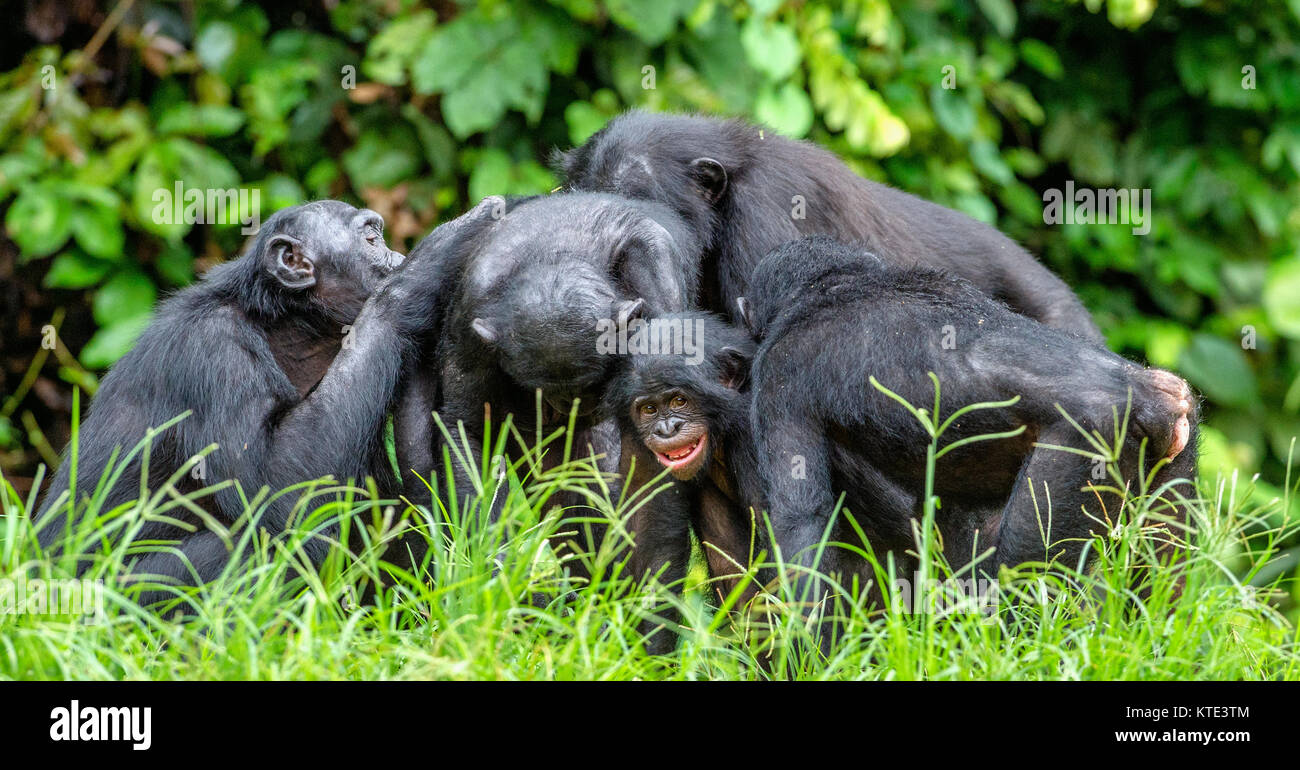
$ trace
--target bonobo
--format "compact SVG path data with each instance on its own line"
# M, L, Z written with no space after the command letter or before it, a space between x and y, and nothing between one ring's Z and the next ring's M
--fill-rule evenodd
M693 528L703 548L713 588L723 598L732 592L753 555L761 549L760 528L752 527L751 513L761 515L753 442L749 428L749 398L744 388L754 347L747 333L708 313L695 312L660 316L630 323L629 335L641 334L656 341L651 353L629 352L606 392L606 409L618 418L626 452L633 457L632 488L639 490L668 470L674 480L635 512L631 528L635 533L634 566L644 573L660 574L662 583L679 586L687 571L690 549L689 529ZM752 581L741 590L742 601L755 594Z
M705 307L733 314L735 299L746 294L757 261L771 249L803 235L824 234L845 242L859 242L892 265L937 267L970 280L988 296L1005 301L1014 310L1047 325L1100 341L1099 331L1071 289L1020 246L994 228L958 212L856 175L832 153L811 143L794 141L741 120L632 111L617 117L578 148L556 155L555 163L570 189L609 192L670 205L682 216L706 250Z
M474 238L463 241L454 257L460 271L454 296L446 310L443 336L433 360L437 368L437 412L454 436L462 423L471 448L481 447L489 418L495 431L509 414L524 436L531 436L539 421L548 434L568 421L575 399L579 414L570 446L583 457L590 450L603 457L601 471L618 471L619 446L616 425L595 413L618 351L608 329L619 317L686 309L696 303L700 248L672 211L653 202L633 201L602 194L559 194L505 202L502 217ZM412 466L421 477L431 470L441 479L439 441L433 429L425 439L407 436L399 444L434 446L433 452L409 452L425 465ZM451 462L457 504L474 494L477 486L464 462ZM407 489L416 502L426 502L429 494ZM547 464L560 460L558 450L545 453ZM510 461L517 459L517 447L507 446ZM474 457L469 465L477 469L482 458ZM579 544L577 552L589 552L588 544ZM603 529L592 525L596 539ZM540 415L536 393L542 393Z
M874 258L870 253L817 235L784 245L763 258L738 309L759 343L751 372L753 431L764 494L775 537L785 559L808 565L840 495L877 555L891 551L905 574L912 567L913 523L922 515L928 435L916 417L871 384L872 378L916 407L934 406L932 371L941 383L940 424L964 405L1020 398L1011 406L966 412L948 428L940 443L1025 428L1016 436L968 443L937 460L935 492L942 502L935 521L948 559L957 568L991 546L996 550L979 568L994 575L1000 566L1056 560L1073 567L1088 539L1122 509L1112 481L1102 473L1097 451L1062 413L1115 447L1115 412L1122 420L1131 395L1131 412L1117 463L1130 492L1139 492L1138 476L1161 462L1152 489L1174 481L1150 507L1164 527L1183 519L1196 470L1197 405L1185 382L1171 373L1137 366L1104 348L1015 314L962 279L925 269L901 270ZM828 548L821 558L821 572L870 576L863 560L844 549ZM830 540L855 543L853 529L839 517Z
M695 301L698 250L670 211L651 203L628 201L605 195L553 195L514 203L507 213L476 239L463 243L462 274L450 305L437 361L442 370L441 417L449 426L463 421L473 436L481 434L486 403L497 421L512 413L525 428L534 424L536 390L542 390L542 423L553 426L567 421L573 399L580 399L579 413L591 417L615 358L601 344L603 326L648 308L681 309Z
M165 301L132 350L107 372L81 426L74 459L66 456L48 491L37 523L41 545L57 550L68 528L89 513L102 512L170 487L183 496L225 481L237 481L250 496L263 486L273 493L258 524L275 536L288 528L299 496L275 493L291 485L329 475L342 480L375 476L388 491L396 487L382 450L384 422L421 336L429 332L452 266L435 253L407 261L385 246L380 215L336 201L319 201L281 210L268 219L245 255L212 269L202 280ZM174 541L175 549L142 553L134 563L133 573L186 584L215 578L232 556L226 542L195 513L180 506L163 519L143 522L134 540ZM228 485L194 500L221 525L231 528L246 514L239 491ZM131 452L150 429L189 411L189 416L155 436L148 450L148 474L141 485L141 454ZM440 230L446 243L489 218L482 206ZM304 555L315 564L324 559L337 526L303 542ZM116 453L119 470L95 505L86 504ZM217 447L194 467L185 464L213 444Z

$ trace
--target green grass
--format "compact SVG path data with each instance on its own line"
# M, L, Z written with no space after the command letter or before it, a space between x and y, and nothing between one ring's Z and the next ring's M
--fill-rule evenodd
M1099 555L1090 572L1041 577L1027 569L1002 575L1003 600L987 613L965 600L922 613L870 605L852 587L839 588L837 610L844 632L826 657L817 652L806 607L785 603L790 571L743 615L718 611L719 596L696 563L679 600L651 581L636 587L623 571L626 517L655 490L624 490L601 478L589 461L572 461L546 472L537 464L541 451L574 453L563 432L508 469L509 489L501 521L489 524L484 498L465 510L425 512L328 480L301 486L300 519L284 539L272 541L248 524L227 531L232 543L253 538L255 558L200 589L177 590L172 606L161 612L144 611L131 598L142 586L121 581L122 565L156 544L111 547L98 531L129 527L195 503L168 488L112 512L91 507L91 523L73 533L70 551L95 555L89 578L106 581L105 614L94 624L68 615L0 614L0 679L519 679L523 680L734 679L1069 679L1073 680L1300 679L1300 641L1293 621L1294 587L1283 578L1293 570L1295 525L1282 517L1289 500L1259 500L1252 483L1234 478L1202 481L1203 500L1194 505L1195 547L1186 563L1186 590L1177 595L1171 570L1150 570L1149 595L1141 601L1127 588L1131 572L1150 558L1152 538L1145 498L1136 494L1109 534L1092 541ZM26 511L32 506L0 478L0 577L68 577L72 559L42 554ZM586 557L596 574L590 586L570 582L547 542L559 528L583 526L549 511L556 492L578 490L610 525L610 535ZM678 604L683 620L680 643L670 656L645 654L636 626L666 600ZM430 543L426 579L384 565L378 554L410 524ZM351 548L339 548L320 570L304 569L298 543L328 520L345 521ZM952 575L929 534L918 530L918 542L931 546L927 569L939 578ZM354 601L382 573L389 583L367 604ZM267 492L249 497L247 520L255 524ZM496 439L496 449L520 437L509 425ZM447 459L455 463L466 451L462 440ZM889 576L891 565L873 560L878 575ZM482 479L497 471L485 462Z

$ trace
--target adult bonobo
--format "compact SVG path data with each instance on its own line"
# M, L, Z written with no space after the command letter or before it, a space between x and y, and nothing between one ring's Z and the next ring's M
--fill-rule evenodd
M930 371L941 383L940 425L963 405L1020 398L1014 405L965 413L940 438L943 446L974 436L1023 431L1013 436L967 444L938 459L934 491L942 502L935 522L950 562L957 568L991 546L996 550L979 568L995 576L999 566L1058 560L1073 567L1093 534L1123 508L1113 480L1099 473L1098 451L1062 413L1116 447L1116 413L1122 419L1132 399L1117 465L1130 494L1142 492L1138 474L1154 473L1151 524L1174 527L1160 555L1172 558L1196 470L1197 406L1188 386L1176 375L1134 364L1098 345L1047 327L1011 311L964 280L930 270L902 270L825 237L810 237L781 246L761 260L738 310L759 343L750 376L755 447L773 531L785 559L809 564L841 493L876 554L893 553L903 575L912 571L913 525L923 512L928 435L917 418L872 384L872 378L918 408L935 403ZM820 562L821 572L870 576L864 561L845 549L827 548ZM831 541L854 542L856 536L841 516L832 530Z
M456 435L462 423L471 448L481 447L489 416L495 431L509 414L527 437L540 420L546 433L567 423L575 398L579 414L571 446L584 457L589 447L603 457L602 470L615 472L620 454L617 426L595 413L614 365L617 346L608 331L618 318L636 317L643 312L684 310L696 302L700 249L693 237L672 211L655 203L599 194L559 194L510 202L504 216L474 238L463 241L454 259L462 266L455 295L446 309L445 331L433 360L438 369L435 397L441 421ZM430 471L442 478L440 439L431 428L428 437L404 436L398 445L418 448L405 453L421 477ZM471 470L458 460L451 465L458 503L477 493ZM408 485L407 493L414 501L427 502L428 493ZM558 451L549 451L546 462L557 460ZM577 552L588 552L590 543L580 543ZM475 457L470 467L477 469L482 458ZM599 543L601 527L591 526ZM542 391L540 415L536 393Z
M341 480L376 476L385 489L396 491L383 452L383 425L422 335L429 333L452 267L433 252L412 259L397 273L403 257L385 246L380 215L336 201L319 201L283 210L269 218L244 256L214 268L201 281L165 301L135 347L106 374L79 432L74 482L70 458L65 458L48 492L37 523L41 545L57 549L68 524L77 524L115 452L121 471L92 509L105 512L141 496L141 455L130 453L150 429L188 411L190 416L155 436L148 452L147 491L154 492L172 486L182 495L225 481L237 481L250 496L265 485L273 496L258 524L274 535L288 527L298 495L274 495L290 485L331 474ZM135 540L175 541L175 549L143 553L132 571L184 583L211 580L232 557L225 540L204 525L203 518L181 507L168 514L179 521L149 520L136 531ZM195 501L223 526L231 527L246 513L238 491L228 485ZM440 238L447 243L489 219L482 207L443 227ZM303 543L308 560L318 564L328 551L333 529ZM188 461L215 443L196 471L180 472Z
M846 242L857 242L893 265L937 267L970 280L988 296L1005 301L1012 309L1052 327L1100 340L1100 332L1072 290L1024 249L996 229L960 213L856 175L833 154L811 143L795 141L743 121L634 111L615 118L580 147L556 155L555 162L570 189L610 192L671 205L686 221L707 250L705 300L707 308L734 314L734 300L745 294L758 260L773 248L804 235L825 234Z

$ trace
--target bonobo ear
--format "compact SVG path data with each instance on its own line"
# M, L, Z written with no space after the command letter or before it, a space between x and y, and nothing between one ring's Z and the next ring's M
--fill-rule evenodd
M728 180L726 171L718 161L707 157L701 157L692 161L690 165L693 178L700 184L709 203L715 203L721 198L727 187Z
M555 172L562 178L567 178L576 162L577 148L566 151L556 148L552 150L548 159L550 169Z
M272 237L267 244L265 257L268 271L286 288L293 290L302 290L314 286L316 282L314 261L300 240L287 235L279 234Z
M619 319L629 321L643 317L645 310L645 301L642 297L634 300L621 301L616 300L613 305L612 311L615 319Z
M730 346L725 346L719 350L719 361L723 374L722 384L729 389L738 390L748 378L751 362L750 356L740 349Z
M738 316L752 336L754 333L754 325L753 310L751 304L745 297L741 296L736 299L736 307Z
M484 343L491 345L495 344L499 339L500 335L496 325L493 321L481 318L475 318L472 322L471 326L474 331Z

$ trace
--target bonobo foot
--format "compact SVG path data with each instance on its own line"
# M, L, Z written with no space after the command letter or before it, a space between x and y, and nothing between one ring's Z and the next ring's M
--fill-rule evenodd
M1191 429L1190 416L1194 402L1191 390L1183 379L1169 372L1157 369L1149 369L1140 373L1134 384L1133 416L1137 427L1150 439L1150 447L1162 457L1172 459L1178 456L1188 444Z

